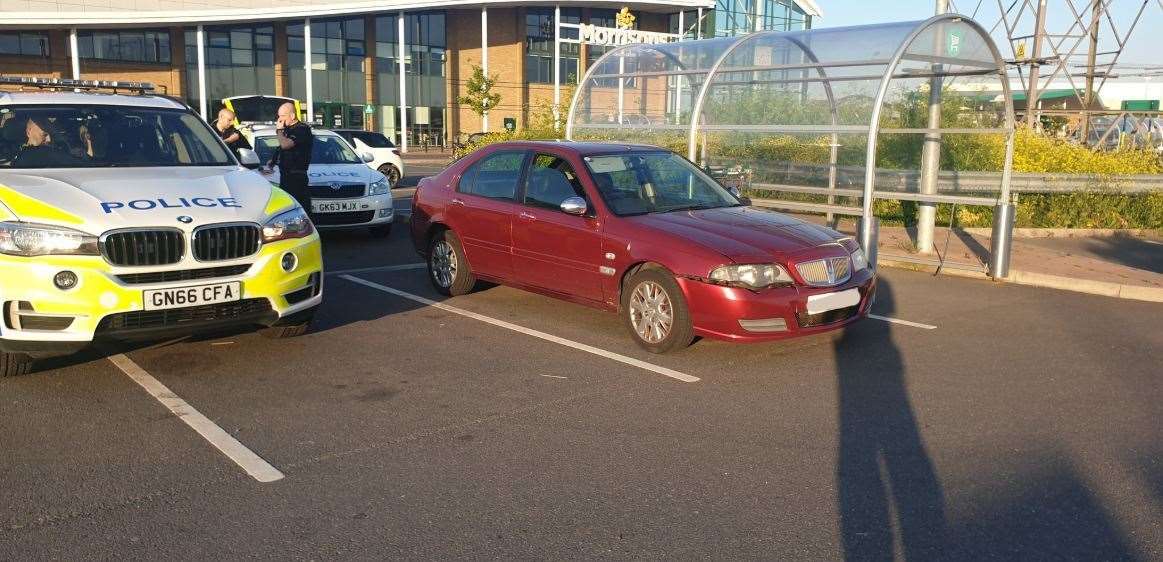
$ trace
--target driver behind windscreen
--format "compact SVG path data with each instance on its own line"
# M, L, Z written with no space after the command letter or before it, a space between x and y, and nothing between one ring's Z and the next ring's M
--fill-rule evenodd
M36 168L65 167L77 164L79 159L70 155L65 148L63 142L54 144L54 128L49 120L40 116L32 116L27 119L25 127L26 140L12 163L15 168Z

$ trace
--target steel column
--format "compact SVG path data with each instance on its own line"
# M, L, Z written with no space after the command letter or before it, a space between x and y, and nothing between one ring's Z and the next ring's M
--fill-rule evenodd
M198 25L196 33L197 61L198 87L199 113L205 121L208 117L208 110L206 80L205 57L205 33L202 25Z
M401 152L408 153L407 117L406 74L406 53L407 45L405 35L405 13L401 11L398 15L398 23L397 27L398 39L398 48L397 53L399 76L399 96L400 128L400 144Z
M80 80L80 69L78 45L77 30L76 28L70 29L69 38L72 79L76 80Z
M310 18L305 18L304 23L304 49L305 53L304 62L305 86L306 91L305 98L307 122L313 125L315 115L314 111L313 80L312 72L313 62L312 34Z
M486 80L489 74L488 57L488 18L487 5L483 5L481 11L481 50L482 70ZM487 106L482 114L482 132L489 132L489 114Z

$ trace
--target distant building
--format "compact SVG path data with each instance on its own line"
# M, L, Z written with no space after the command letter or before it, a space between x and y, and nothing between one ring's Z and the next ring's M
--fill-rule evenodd
M521 128L529 117L530 105L553 97L554 84L555 6L527 0L506 0L484 3L463 1L389 0L378 3L343 0L85 0L55 1L5 0L0 16L0 70L1 74L65 78L148 81L212 115L224 97L251 94L283 95L307 101L317 125L379 130L398 140L405 135L410 144L443 144L458 134L481 131L482 119L458 102L474 65L483 65L482 42L487 43L488 72L498 74L501 103L489 112L493 131L509 117ZM807 29L821 12L812 0L641 0L627 4L637 29L681 35L685 39L734 35L759 30ZM577 0L559 3L560 23L617 27L617 9L608 2ZM559 80L575 79L612 46L562 42Z

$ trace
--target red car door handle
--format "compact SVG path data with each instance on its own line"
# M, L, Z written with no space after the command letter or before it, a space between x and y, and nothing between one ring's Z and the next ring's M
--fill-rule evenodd
M530 221L534 221L538 218L532 213L526 211L522 211L519 215L519 217L525 220Z
M450 200L450 204L453 205L464 206L464 203L465 204L463 200L459 198L455 198Z

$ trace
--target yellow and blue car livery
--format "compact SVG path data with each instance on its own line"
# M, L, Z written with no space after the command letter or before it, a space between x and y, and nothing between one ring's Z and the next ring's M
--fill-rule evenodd
M200 167L0 170L0 352L35 357L68 354L103 340L154 339L237 325L285 326L305 324L322 300L323 268L319 236L295 200L255 172L236 165Z

